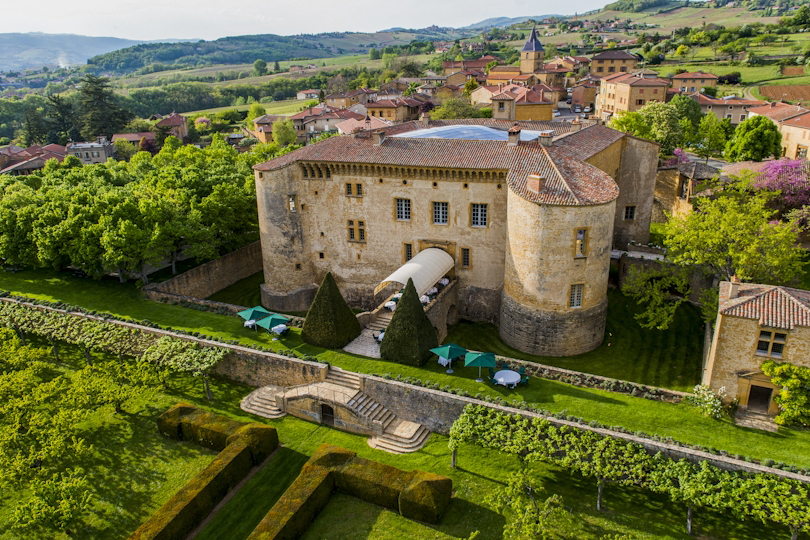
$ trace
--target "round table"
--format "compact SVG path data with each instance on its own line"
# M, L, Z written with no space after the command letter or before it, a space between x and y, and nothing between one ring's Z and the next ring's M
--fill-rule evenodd
M397 304L393 301L389 301L384 304L384 307L392 311L395 310Z
M497 383L504 386L515 386L520 382L521 378L520 374L517 372L509 370L502 370L497 372L496 372L494 377Z

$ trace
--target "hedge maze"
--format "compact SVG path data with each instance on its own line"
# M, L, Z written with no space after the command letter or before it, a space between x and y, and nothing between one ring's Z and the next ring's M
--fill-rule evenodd
M190 441L220 451L211 464L193 478L130 536L130 540L184 540L228 493L246 477L254 466L259 464L278 447L278 438L275 428L256 423L246 424L181 403L164 412L158 419L158 427L161 433L173 439Z
M247 540L293 540L301 536L328 502L333 492L338 491L384 507L400 513L403 517L429 523L438 523L450 500L452 491L452 480L446 477L421 471L403 471L394 467L357 457L355 452L324 443L304 466L298 477L255 529Z
M403 517L429 523L438 523L448 504L452 493L452 479L423 471L404 471L394 467L358 457L355 452L324 443L307 462L297 478L249 536L248 540L278 540L299 538L329 501L332 493L338 491L400 513ZM165 436L178 440L185 440L220 451L211 464L193 478L131 535L129 540L183 540L209 515L216 505L257 466L279 446L276 428L256 423L245 424L181 402L163 413L157 420L159 431Z

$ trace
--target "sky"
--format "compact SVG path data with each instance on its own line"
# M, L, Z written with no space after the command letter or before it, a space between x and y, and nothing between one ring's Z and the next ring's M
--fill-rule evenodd
M178 39L216 39L221 37L250 34L279 34L284 35L338 31L372 32L393 27L422 28L431 25L461 27L492 17L506 16L511 17L556 14L566 15L600 8L611 0L568 0L564 2L547 0L531 2L515 0L443 0L432 2L421 0L297 0L267 0L263 2L245 2L218 0L86 0L67 4L62 0L34 0L35 9L27 2L4 0L2 19L7 23L0 26L0 32L21 32L65 33L94 36L108 36L139 40Z

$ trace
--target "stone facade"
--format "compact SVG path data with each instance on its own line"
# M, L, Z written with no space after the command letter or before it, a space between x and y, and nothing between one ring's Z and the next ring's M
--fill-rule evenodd
M262 270L261 244L257 241L207 263L203 264L161 283L151 284L144 287L146 294L153 292L204 299L229 286Z
M620 193L616 203L616 208L613 233L613 245L623 245L632 241L643 244L648 244L654 196L658 154L658 146L646 140L626 135L622 140L622 145L618 178L616 178ZM611 169L596 166L606 172ZM631 218L629 208L633 208ZM587 161L595 166L595 162Z

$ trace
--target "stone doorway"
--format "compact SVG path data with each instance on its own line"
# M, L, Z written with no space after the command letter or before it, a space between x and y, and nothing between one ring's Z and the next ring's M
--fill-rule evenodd
M320 408L321 416L321 423L331 426L334 426L335 420L334 410L332 406L325 404L321 404Z
M752 384L749 391L748 404L748 411L764 414L768 414L770 406L773 389Z

